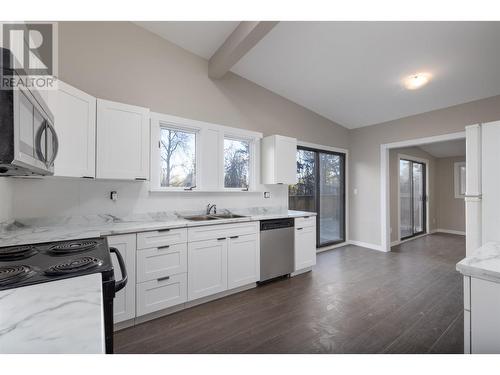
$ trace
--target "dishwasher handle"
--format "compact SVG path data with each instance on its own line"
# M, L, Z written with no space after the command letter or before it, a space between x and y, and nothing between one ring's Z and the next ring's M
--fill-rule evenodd
M260 231L264 231L278 229L294 227L294 219L292 218L286 218L282 219L277 219L261 220L260 223Z

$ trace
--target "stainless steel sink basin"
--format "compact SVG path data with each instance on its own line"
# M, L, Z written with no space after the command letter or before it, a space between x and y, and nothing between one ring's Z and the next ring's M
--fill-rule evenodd
M184 216L183 218L190 221L204 221L213 220L217 220L217 218L212 216L206 215L195 215L191 216Z
M225 219L238 218L242 218L246 217L246 216L229 213L225 213L221 214L217 214L211 215L209 216L214 217L218 219Z
M223 213L221 214L204 215L200 215L184 216L183 218L190 221L205 221L221 219L222 219L242 218L246 216L229 213Z

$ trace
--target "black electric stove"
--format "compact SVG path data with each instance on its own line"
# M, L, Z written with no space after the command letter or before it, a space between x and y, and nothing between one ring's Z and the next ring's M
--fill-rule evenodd
M122 256L116 248L109 248L106 238L93 238L88 239L6 247L0 247L0 290L10 289L19 287L86 275L100 272L102 276L106 348L107 353L113 353L113 300L115 293L123 288L127 281L127 274ZM115 282L114 271L110 253L115 253L121 270L122 280Z

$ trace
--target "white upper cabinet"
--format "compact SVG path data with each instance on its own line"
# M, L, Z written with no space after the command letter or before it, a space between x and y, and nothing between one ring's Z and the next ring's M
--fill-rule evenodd
M96 151L95 147L96 137L96 98L63 82L58 81L58 90L50 94L48 103L54 115L55 121L55 127L59 142L59 149L57 157L54 164L54 176L95 178L95 159Z
M286 184L291 185L296 184L297 180L296 173L296 161L297 139L278 135L274 135L272 136L264 137L262 140L261 168L262 174L262 184Z
M97 99L97 178L136 180L149 180L149 109L105 100Z

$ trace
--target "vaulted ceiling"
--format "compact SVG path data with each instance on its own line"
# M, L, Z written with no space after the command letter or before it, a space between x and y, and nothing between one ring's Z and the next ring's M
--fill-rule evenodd
M234 65L231 71L348 128L355 128L379 123L500 94L500 22L280 22ZM139 25L188 50L207 59L211 57L237 27L239 22L138 22ZM423 71L432 74L431 82L418 90L406 90L401 82L406 76Z

